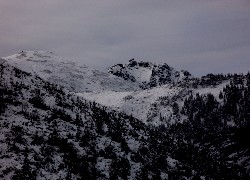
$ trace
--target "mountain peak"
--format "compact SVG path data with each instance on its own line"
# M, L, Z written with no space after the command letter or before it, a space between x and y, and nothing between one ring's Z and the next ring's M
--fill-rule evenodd
M118 64L111 67L108 71L110 73L117 76L129 81L136 82L143 88L154 87L160 85L177 83L184 80L189 78L192 75L187 71L183 71L185 70L178 71L171 67L166 63L160 64L154 64L150 62L141 61L137 61L134 59L130 59L128 63L126 64Z
M128 64L126 64L130 67L134 67L137 66L138 67L151 68L153 65L154 67L154 64L150 62L142 61L137 61L133 58L134 59L130 59Z

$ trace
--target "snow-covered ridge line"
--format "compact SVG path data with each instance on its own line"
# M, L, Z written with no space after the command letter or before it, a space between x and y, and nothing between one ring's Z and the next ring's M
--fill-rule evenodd
M99 92L107 90L116 91L133 91L141 89L136 83L128 82L121 78L99 70L92 69L84 65L80 65L65 58L60 57L51 52L43 51L23 51L19 53L11 56L2 58L9 64L17 68L26 72L31 73L38 76L43 79L56 84L62 85L70 91L75 92L93 92L91 91Z

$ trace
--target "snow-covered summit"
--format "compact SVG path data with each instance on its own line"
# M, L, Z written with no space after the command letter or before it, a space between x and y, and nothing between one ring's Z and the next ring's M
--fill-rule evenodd
M189 78L192 75L187 71L182 70L180 71L176 70L165 63L161 64L154 64L150 62L137 61L133 59L131 59L128 64L118 64L111 67L108 71L109 73L117 76L129 81L138 83L140 87L146 88L151 87L155 87L160 85L177 83L184 80Z
M58 84L66 88L70 91L76 92L80 92L93 91L98 92L107 90L114 91L134 91L140 89L138 85L135 83L127 81L121 78L108 73L93 69L90 68L85 65L81 65L62 57L58 56L51 52L45 51L21 51L23 52L6 57L2 58L2 61L21 70L38 76L43 79L55 84Z

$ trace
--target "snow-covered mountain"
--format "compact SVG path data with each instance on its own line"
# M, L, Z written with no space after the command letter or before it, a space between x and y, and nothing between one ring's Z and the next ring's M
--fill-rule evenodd
M89 68L87 66L78 64L65 58L60 57L51 52L43 51L21 51L23 52L6 57L2 58L2 61L5 60L5 62L21 70L38 76L45 80L62 86L73 92L81 92L92 91L99 92L107 90L116 91L134 91L140 89L137 84L132 82L128 82L123 79L118 77L102 71Z
M119 64L115 65L110 68L109 68L108 72L129 81L138 83L142 88L147 88L159 86L167 84L175 84L181 81L183 81L191 77L191 74L187 71L183 71L185 70L178 71L164 63L165 64L156 64L158 65L148 62L142 62L144 61L137 62L136 60L132 59L130 59L128 64Z
M250 179L250 146L247 138L250 134L250 74L244 75L217 75L209 74L201 78L193 78L188 72L175 70L166 64L159 65L131 60L127 65L116 65L109 69L109 73L91 69L45 51L26 51L0 59L0 179Z
M80 65L67 59L58 56L51 52L43 51L23 51L21 52L1 59L2 63L6 63L23 71L39 77L48 82L62 86L71 92L75 92L86 99L97 102L103 105L125 113L129 115L131 114L146 123L161 124L160 116L167 120L172 114L172 104L171 99L179 97L180 98L180 107L182 104L183 94L187 94L186 89L172 85L178 82L183 82L191 76L187 71L177 71L166 64L161 65L157 65L147 62L137 62L131 59L127 65L117 65L109 69L109 73L98 70L92 69L84 65ZM168 104L160 102L167 97L171 103ZM123 76L117 75L118 71L125 75ZM154 87L153 82L157 82L158 87ZM150 88L144 90L142 90L146 87ZM163 86L159 86L162 84L167 84ZM119 70L120 66L124 67ZM125 77L129 77L129 79L123 78Z
M79 64L62 57L60 57L51 52L43 51L22 51L22 52L1 59L1 62L10 65L23 71L39 77L48 82L59 85L65 88L70 92L74 92L88 100L96 102L113 109L127 114L140 119L143 123L158 125L168 123L182 122L184 117L179 118L173 115L173 104L177 103L180 108L183 106L184 100L191 94L201 93L203 94L212 93L218 98L219 93L229 82L228 78L221 81L214 85L208 84L212 77L205 77L201 79L194 79L188 71L178 71L166 64L155 64L148 62L130 60L128 64L121 64L115 65L108 69L108 73L98 70L92 69L84 65ZM206 81L202 86L194 85Z
M138 62L133 59L127 64L118 64L109 68L108 72L124 79L129 82L137 83L142 89L137 91L132 91L116 92L112 91L92 92L86 92L77 94L86 99L97 102L103 105L125 113L129 115L131 114L145 123L157 125L169 123L182 122L184 117L176 117L173 113L173 104L177 103L180 108L183 107L184 99L193 94L199 93L204 94L212 93L219 101L219 92L229 83L229 79L225 78L219 81L210 82L212 78L208 76L201 78L195 78L187 71L182 70L178 71L166 64L158 64L158 65L148 62Z

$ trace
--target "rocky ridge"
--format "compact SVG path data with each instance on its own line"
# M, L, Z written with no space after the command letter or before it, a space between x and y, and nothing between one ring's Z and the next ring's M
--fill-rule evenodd
M178 71L171 67L165 63L161 64L155 64L148 62L139 61L138 63L135 59L131 59L128 64L118 64L111 67L108 71L109 73L117 76L129 81L138 83L140 87L144 88L142 89L150 88L167 84L176 84L182 81L184 81L192 77L190 73L187 71L183 71L185 70Z

